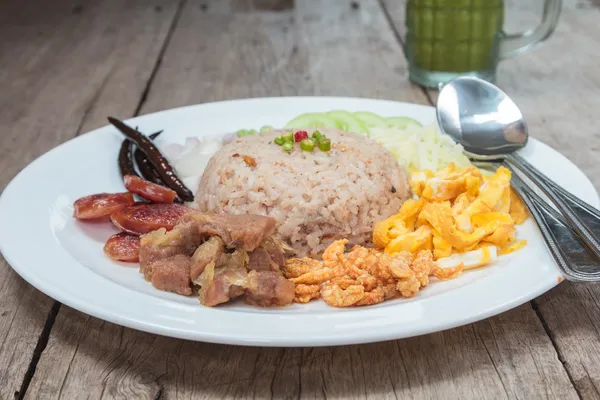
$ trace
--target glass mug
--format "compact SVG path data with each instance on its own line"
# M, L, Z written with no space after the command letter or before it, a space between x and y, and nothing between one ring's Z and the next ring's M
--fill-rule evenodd
M545 40L553 33L558 21L562 6L562 0L545 0L544 11L542 21L538 27L525 33L510 35L502 31L504 20L504 0L408 0L406 7L406 33L404 50L409 63L409 79L425 87L437 88L459 75L472 75L493 82L496 76L496 69L499 61L531 50L534 45Z

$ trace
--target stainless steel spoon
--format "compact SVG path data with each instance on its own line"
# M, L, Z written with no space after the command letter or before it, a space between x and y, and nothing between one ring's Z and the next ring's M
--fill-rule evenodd
M600 232L594 232L586 221L582 220L574 210L579 206L570 199L553 190L555 183L547 184L552 181L514 152L526 146L529 137L527 128L521 112L514 102L502 91L493 84L475 77L459 77L446 84L440 91L437 103L437 119L442 130L463 146L468 156L475 160L485 161L503 159L509 166L517 168L533 181L556 206L567 222L594 254L600 263Z

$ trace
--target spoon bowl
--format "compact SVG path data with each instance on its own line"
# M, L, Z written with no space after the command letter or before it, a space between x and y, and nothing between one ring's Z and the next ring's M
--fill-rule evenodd
M528 141L528 130L522 114L518 107L506 94L493 84L478 78L465 76L454 79L445 85L440 91L437 102L437 116L439 124L442 130L463 146L469 157L478 160L489 160L500 159L524 147Z

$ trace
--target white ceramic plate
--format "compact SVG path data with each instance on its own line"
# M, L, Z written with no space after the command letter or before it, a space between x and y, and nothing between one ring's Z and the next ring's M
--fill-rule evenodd
M547 251L534 223L530 220L519 229L518 236L529 241L523 250L504 257L491 267L465 273L455 280L433 283L412 299L396 300L365 308L335 309L320 301L278 309L258 309L238 303L215 308L202 307L197 300L156 290L142 278L136 267L117 264L105 257L102 250L105 240L116 230L108 223L97 224L81 223L72 218L74 200L86 194L124 191L116 160L122 137L114 128L107 126L72 140L52 150L29 165L5 189L0 200L0 245L4 257L21 276L44 293L71 307L104 320L141 330L169 336L209 342L264 346L318 346L363 343L408 337L446 329L480 320L517 306L545 292L559 283L562 277ZM144 133L165 129L164 138L182 144L185 137L212 135L266 125L281 126L299 113L337 109L372 111L383 116L406 115L428 124L435 121L434 109L426 106L387 101L349 98L296 97L240 100L186 107L152 114L129 120L130 125L138 125ZM573 193L594 206L599 204L597 193L584 174L562 155L533 139L522 153L528 160Z

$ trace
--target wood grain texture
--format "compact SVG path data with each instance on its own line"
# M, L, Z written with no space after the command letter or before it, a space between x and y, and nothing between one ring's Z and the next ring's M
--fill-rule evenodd
M504 62L500 65L497 84L511 96L521 108L529 126L531 135L557 149L585 172L597 189L600 189L600 164L598 160L600 141L597 118L600 107L600 76L597 71L597 66L600 62L600 53L596 50L600 44L600 5L597 1L583 0L565 0L559 27L549 41L537 47L534 51ZM600 284L589 285L564 283L555 289L535 300L534 304L545 324L556 346L560 357L568 371L581 397L588 399L600 399ZM507 29L513 33L536 25L541 17L542 0L528 2L508 1ZM396 26L401 30L404 24L402 2L386 1L386 6ZM429 91L431 97L435 100L437 92Z
M366 398L382 399L477 398L576 399L577 395L542 325L529 304L515 310L479 323L444 332L411 339L359 346L307 349L249 348L198 343L161 337L124 328L89 317L66 307L62 307L26 398L76 398L82 395L92 398L192 399L233 398ZM295 9L267 10L249 1L215 2L187 2L142 111L147 112L193 103L240 97L307 94L329 94L386 98L426 103L423 92L405 81L406 65L400 48L378 3L373 0L365 0L353 7L351 1L295 1Z
M145 113L183 105L226 99L286 95L331 95L385 98L423 103L426 99L421 90L404 79L406 65L402 54L377 2L372 0L362 2L358 11L352 8L349 1L308 0L295 2L295 8L279 11L266 11L247 5L253 2L239 0L206 2L191 1L187 4L157 76L143 109Z
M38 370L26 398L74 398L83 392L91 398L175 398L179 399L248 398L398 398L417 399L440 398L528 398L577 399L576 395L553 351L537 339L546 335L530 308L523 307L483 322L446 332L410 339L369 345L306 349L249 348L199 343L156 336L124 328L89 317L63 306L59 314L48 346L38 366Z
M125 113L129 115L135 110L167 33L176 8L177 3L161 5L159 1L90 1L82 3L68 0L57 0L42 6L41 2L4 1L0 6L0 188L4 188L12 177L36 157L83 131L103 125L107 113ZM0 262L0 399L12 398L20 389L53 301L23 281L1 257Z

